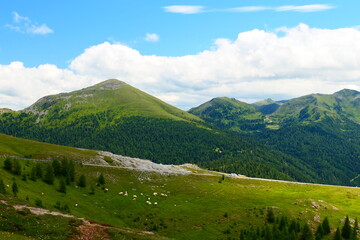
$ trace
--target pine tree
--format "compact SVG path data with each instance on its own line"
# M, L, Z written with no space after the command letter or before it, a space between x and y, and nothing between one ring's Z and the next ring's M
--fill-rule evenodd
M267 214L267 218L266 218L268 223L274 223L275 221L275 216L272 208L269 208Z
M12 185L12 191L14 196L16 197L19 190L18 187L17 183L14 181Z
M340 230L338 227L337 229L334 236L334 240L341 240L341 235Z
M74 182L75 180L75 164L73 160L69 160L69 174L71 182Z
M83 188L86 187L86 177L83 175L81 175L78 182L78 186Z
M346 216L343 228L342 229L341 234L344 239L350 239L351 234L351 230L352 230L350 225L350 221L348 216Z
M54 182L54 172L52 164L47 164L46 172L44 178L44 182L46 182L48 184L52 185Z
M305 222L300 238L300 240L312 240L313 238L313 236L310 228L308 224L306 223Z
M267 240L273 240L272 232L269 227L268 225L265 226L264 239Z
M324 235L324 231L322 225L323 224L319 224L317 230L315 234L315 238L316 240L320 240L322 239Z
M2 179L0 179L0 194L6 194L6 188L4 183Z
M30 178L29 176L30 180L35 181L36 181L37 177L36 171L36 167L34 166L32 166L30 173Z
M36 163L35 167L36 171L36 174L37 178L42 178L43 176L43 172L42 167L40 163Z
M358 224L358 220L356 217L355 221L354 226L351 233L351 238L349 239L353 240L357 240L358 239L357 234L357 233L359 229Z
M66 182L63 177L62 179L61 177L59 184L59 192L64 193L68 192L67 191Z
M54 161L53 159L52 166L53 164L54 174L56 176L61 176L62 172L61 165L59 161L55 159Z
M21 175L22 169L20 161L18 159L14 159L12 166L12 173L16 175Z
M6 158L4 162L4 169L8 171L12 171L12 160L10 158Z
M330 233L331 231L331 230L328 218L326 216L322 224L322 226L324 233L324 235L326 235Z
M104 185L105 183L105 179L103 173L101 173L99 177L97 182L98 182L99 185Z

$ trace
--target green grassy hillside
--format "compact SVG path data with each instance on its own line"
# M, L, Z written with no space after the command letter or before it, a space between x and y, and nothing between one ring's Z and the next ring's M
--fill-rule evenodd
M8 135L0 134L0 156L14 156L28 158L45 159L64 158L68 158L75 159L79 161L88 159L97 155L97 152L93 150L80 149L69 147L51 144L45 143L24 139L13 137Z
M193 170L204 175L193 174L189 175L163 175L156 173L135 171L113 167L106 167L81 165L76 165L75 181L66 187L66 194L58 191L60 178L55 179L54 185L47 184L40 179L33 181L28 178L25 182L22 176L16 176L3 169L4 160L0 160L0 175L5 184L11 186L14 181L19 185L19 191L16 198L12 196L11 188L6 188L7 195L0 194L0 199L7 200L11 206L19 203L31 206L39 206L39 201L47 210L62 211L100 223L131 230L134 234L126 237L122 231L109 234L109 239L129 239L134 237L136 232L149 231L155 233L156 239L161 236L176 239L238 239L242 231L261 228L267 224L271 227L277 223L270 223L266 221L269 209L272 209L277 219L284 217L295 220L301 225L308 223L314 234L318 224L328 217L332 231L329 240L333 236L335 228L343 225L342 219L347 215L353 220L360 215L360 190L356 188L314 185L268 181L244 178L236 178L210 172ZM13 212L14 218L22 217L25 222L17 222L19 228L14 228L9 218L0 217L0 230L20 234L28 233L28 235L37 238L45 233L32 233L26 226L24 214L17 216L18 212ZM21 161L22 175L28 175L35 163L30 161ZM81 175L86 176L86 187L78 187L78 181ZM95 186L101 172L105 179L105 185ZM72 230L63 221L68 220L61 218L62 228ZM11 209L1 204L1 211L11 211ZM40 163L45 170L47 163ZM77 226L81 223L74 223L73 227ZM57 221L53 219L48 221Z
M222 128L228 129L234 131L249 131L258 129L263 127L264 117L262 113L258 111L255 107L251 105L237 100L233 98L219 97L221 98L215 98L195 108L190 109L189 112L197 116Z

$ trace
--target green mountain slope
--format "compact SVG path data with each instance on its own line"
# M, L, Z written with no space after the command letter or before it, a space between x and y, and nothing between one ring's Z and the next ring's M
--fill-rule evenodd
M315 173L319 182L326 183L352 185L359 185L359 182L354 182L360 172L360 123L360 92L345 89L330 95L326 94L313 94L278 103L271 100L266 100L253 104L257 108L259 112L266 114L263 123L266 127L257 129L257 131L237 131L237 129L242 129L242 125L246 126L247 122L242 122L233 120L229 120L228 125L232 125L232 128L225 127L218 123L218 127L226 129L234 130L264 144L270 148L280 151L297 159L310 168L312 173ZM209 122L217 123L218 119L216 116L212 120L210 115L206 118L199 114L198 116ZM219 112L228 108L226 104L218 104L217 108ZM243 117L234 115L233 119ZM276 109L275 111L270 111L271 108ZM265 108L269 106L270 110Z
M300 163L297 159L277 151L262 147L257 143L246 138L234 135L214 129L199 118L169 105L120 81L110 80L78 91L45 97L23 111L12 113L3 113L0 117L0 132L19 137L57 144L92 149L103 150L127 156L149 159L155 162L177 164L192 162L210 169L232 172L237 172L250 176L315 182L316 178L305 164ZM303 174L309 170L311 174Z
M278 108L279 109L272 114L270 118L280 123L288 121L304 122L302 123L320 121L327 118L340 121L349 120L360 124L360 92L345 89L330 95L326 94L313 94L289 100Z
M251 105L237 100L233 98L220 97L222 98L215 98L210 101L203 104L195 108L190 109L189 112L197 116L222 128L229 129L233 131L249 131L258 129L263 127L263 122L264 117L262 113L258 111L255 107Z
M250 105L252 105L262 113L265 115L271 114L277 110L282 104L282 102L277 102L271 99L264 99L266 100L259 101L252 104Z
M37 116L37 122L47 126L53 126L69 124L76 122L80 118L90 115L98 115L103 117L102 121L102 125L111 124L119 118L137 116L159 118L176 120L193 121L201 121L200 119L186 112L176 108L119 80L111 79L84 89L72 92L43 97L30 107L23 110L24 113L32 113Z

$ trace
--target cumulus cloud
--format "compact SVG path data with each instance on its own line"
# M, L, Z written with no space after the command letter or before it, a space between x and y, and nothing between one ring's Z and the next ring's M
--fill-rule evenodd
M152 42L158 42L160 39L159 35L154 33L147 33L144 39L145 41Z
M326 29L311 28L303 23L295 27L289 28L284 27L271 32L256 29L239 33L235 40L225 39L216 40L213 47L197 54L177 57L171 57L151 55L144 55L134 49L122 44L113 44L106 42L90 47L72 61L67 69L60 69L53 65L42 65L36 68L27 68L21 63L17 62L6 65L0 66L0 104L14 102L15 106L29 105L42 96L63 91L75 90L111 78L117 78L160 98L183 109L187 109L195 106L214 97L223 96L234 97L241 100L252 101L270 97L279 100L317 92L324 93L332 93L343 88L360 90L360 31L356 28Z
M185 5L174 5L170 6L163 7L166 13L167 12L175 13L186 14L195 14L200 13L204 11L204 7L203 6Z
M31 34L44 35L49 34L55 32L45 24L39 24L33 21L27 17L22 16L16 12L13 12L13 23L11 24L6 24L5 27L6 27L17 32L25 34Z

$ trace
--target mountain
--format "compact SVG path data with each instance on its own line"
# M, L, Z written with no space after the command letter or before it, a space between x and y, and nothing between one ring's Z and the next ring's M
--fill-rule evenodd
M273 100L269 98L267 99L253 103L252 105L259 111L265 115L271 114L277 110L282 104L284 102L278 101L278 102Z
M201 120L193 115L189 114L166 103L119 80L111 79L81 90L68 93L64 93L56 95L47 96L40 99L35 103L29 107L20 112L31 113L37 116L37 122L44 125L55 126L59 123L53 119L61 120L61 125L65 122L69 124L76 122L78 118L81 118L88 115L102 115L107 124L111 124L119 118L136 116L188 121L197 121L201 122Z
M308 165L316 174L320 182L336 184L356 185L360 184L354 182L360 172L360 162L359 158L360 154L360 92L353 90L344 89L333 94L313 94L280 102L275 102L271 100L266 100L253 104L257 109L259 114L261 113L265 114L262 107L277 105L275 111L268 111L262 124L267 127L257 129L257 131L238 131L238 129L244 130L247 122L241 122L232 120L227 124L233 127L227 128L218 123L217 126L224 129L229 129L253 139L268 147L286 154L298 159L303 163ZM205 118L198 113L198 116L209 122L216 123L217 118L211 119ZM228 108L226 104L216 106L219 110ZM241 118L241 116L234 116L233 119L237 118Z
M206 121L210 122L222 128L228 129L234 131L244 131L255 130L263 127L264 115L260 112L253 106L249 104L240 101L233 98L219 97L220 98L215 98L195 108L190 109L189 112L201 118Z
M69 146L107 151L127 156L151 160L155 162L169 164L196 163L205 168L229 172L238 172L249 176L304 181L312 182L316 181L316 176L308 167L296 159L280 152L263 147L258 143L247 138L222 131L217 127L202 120L198 117L178 109L123 82L116 80L108 80L99 84L77 91L43 97L31 106L21 111L0 114L0 132L10 135L44 142ZM254 106L246 105L251 111L255 111ZM253 113L249 112L247 117L251 119ZM254 114L255 119L262 114Z

